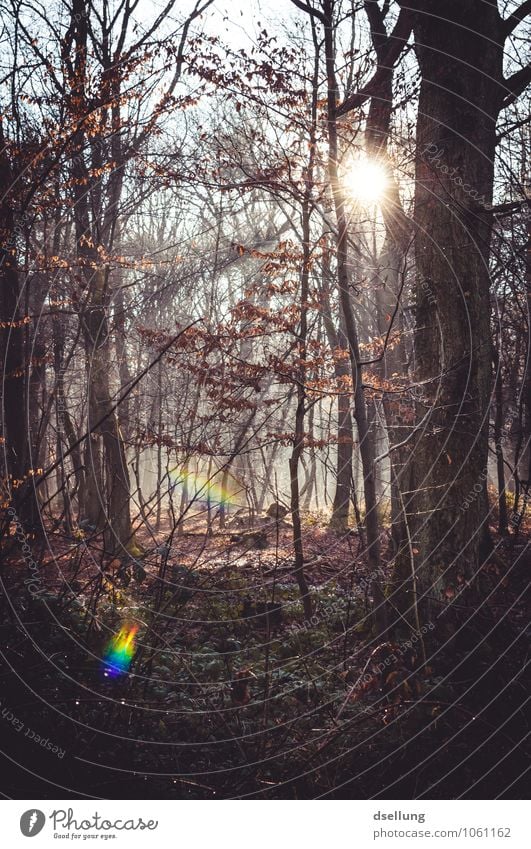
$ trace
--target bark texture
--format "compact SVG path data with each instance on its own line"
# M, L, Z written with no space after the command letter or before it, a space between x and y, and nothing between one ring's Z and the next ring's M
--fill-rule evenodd
M397 599L410 616L417 602L426 621L431 619L453 599L477 569L486 518L484 474L487 464L491 361L489 286L489 256L496 119L505 93L502 82L503 25L494 2L449 0L443 7L431 0L419 4L414 26L416 50L422 77L417 128L416 187L415 203L416 319L414 375L417 385L417 428L410 447L409 464L411 491L405 494L408 534L395 572Z

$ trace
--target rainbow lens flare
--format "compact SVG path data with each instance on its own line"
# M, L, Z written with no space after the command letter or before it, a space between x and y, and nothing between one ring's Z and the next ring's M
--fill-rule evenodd
M222 472L215 472L210 476L196 470L192 471L185 468L176 468L170 471L170 477L176 487L182 491L186 491L188 500L203 505L217 506L235 504L239 502L244 492L242 485L230 474L226 476L226 482L224 486L224 477Z
M126 673L130 667L135 651L135 637L138 631L138 625L124 625L117 634L114 635L107 645L105 650L103 659L104 667L104 675L112 677L117 677Z

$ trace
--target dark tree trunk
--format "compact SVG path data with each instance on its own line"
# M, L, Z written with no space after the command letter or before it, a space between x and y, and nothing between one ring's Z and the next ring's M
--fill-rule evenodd
M311 598L304 570L304 560L300 503L299 465L304 443L304 428L306 396L305 386L306 376L305 360L306 356L307 330L307 311L310 257L310 221L309 188L303 206L303 260L301 274L301 291L300 295L301 309L301 319L298 337L298 354L301 364L298 370L297 395L297 403L295 419L295 432L292 452L289 461L291 504L290 503L293 526L293 539L295 559L294 572L303 604L305 617L310 619L313 613Z
M418 622L412 611L421 607L424 621L432 620L457 594L457 587L476 573L487 516L484 485L488 451L489 404L491 387L491 353L488 261L491 230L491 212L496 118L502 102L502 25L495 2L448 0L442 17L438 1L420 2L415 24L416 50L422 76L417 126L415 220L416 295L415 376L418 388L417 420L420 424L410 454L411 491L407 497L408 540L395 574L397 594L403 610Z
M339 390L338 401L338 438L336 475L337 477L330 526L340 532L347 532L349 525L349 517L352 489L353 485L352 466L354 444L353 435L353 426L351 406L352 402L352 392L344 388ZM335 377L338 382L351 375L349 358L339 360L335 364ZM341 325L338 336L339 347L348 355L348 343L342 326Z
M16 237L13 211L9 200L10 170L5 154L0 163L0 192L2 196L2 202L0 206L0 283L0 330L2 341L1 355L2 373L2 409L3 435L5 442L6 474L10 482L7 487L15 502L19 501L17 490L26 473L26 447L24 393L25 389L24 348L24 332L19 301L19 279L16 264Z
M1 446L5 464L0 473L6 479L2 481L1 502L15 510L18 520L27 534L33 535L42 531L30 457L25 401L29 378L29 373L25 343L25 320L21 307L21 293L17 259L18 236L12 192L14 180L8 149L0 121L0 341L0 418L2 422L1 436L6 443Z
M354 444L353 438L352 401L352 390L350 385L346 385L347 379L350 384L351 372L348 341L345 331L345 322L340 313L339 326L337 331L332 316L329 293L331 286L332 275L330 270L329 251L325 251L323 258L323 289L320 297L323 304L323 318L329 346L335 350L334 365L334 376L336 381L337 401L337 431L336 482L329 528L340 533L346 532L349 527L349 518L352 490L354 486L352 471Z
M88 407L87 418L90 435L85 446L85 469L87 492L85 500L86 516L92 524L105 529L105 548L110 553L136 552L130 516L130 485L125 450L116 412L113 408L109 366L112 361L112 348L108 325L109 303L109 269L102 260L98 247L105 243L106 253L111 250L119 211L118 206L123 178L123 166L120 155L117 121L119 106L119 75L111 86L109 74L105 73L101 79L102 93L111 104L113 132L110 144L111 153L116 164L108 188L109 203L104 213L99 183L90 176L85 157L87 140L81 116L91 108L87 93L86 64L88 33L85 0L76 0L72 8L71 44L74 54L73 68L75 73L71 75L68 105L72 118L79 126L73 140L72 174L73 178L74 214L78 260L83 274L83 302L80 306L81 324L88 367ZM91 149L96 166L102 154L100 140L96 139Z
M503 428L504 416L503 389L501 367L501 363L499 352L494 350L494 363L496 372L495 383L495 394L496 400L494 426L494 441L496 457L498 496L498 530L501 535L506 535L508 532L508 517L506 493L505 470L505 461L503 449Z

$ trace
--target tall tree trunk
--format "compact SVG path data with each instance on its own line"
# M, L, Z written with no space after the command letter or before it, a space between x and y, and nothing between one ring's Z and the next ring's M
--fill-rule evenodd
M297 338L297 355L299 361L296 386L297 400L295 419L295 431L292 451L289 461L291 504L290 503L293 526L293 539L295 559L294 574L297 581L306 619L312 618L313 607L304 569L299 476L299 464L304 445L304 426L306 409L306 388L307 370L306 366L308 321L309 283L311 262L310 229L312 209L311 198L313 188L317 111L317 92L319 65L319 52L315 40L315 29L312 21L315 48L311 116L311 126L309 144L309 156L305 176L305 185L302 206L302 259L300 277L300 323Z
M28 353L28 378L26 419L28 423L28 439L29 465L34 469L40 469L44 465L45 435L48 424L48 417L44 400L46 380L46 341L43 333L42 310L47 292L46 279L43 274L35 274L32 280L32 286L27 299L27 311L33 318L31 325L26 325L26 349ZM38 508L32 522L36 527L42 524L41 510L42 494L36 488L34 496L30 501L34 508Z
M89 299L81 317L88 367L88 405L87 424L92 436L88 438L85 455L90 460L86 470L87 487L92 488L91 497L86 506L95 513L87 516L93 524L102 526L102 503L106 507L104 521L106 550L110 553L117 553L133 545L130 511L130 484L124 444L120 432L116 412L112 411L112 403L109 379L109 364L111 360L111 347L106 314L107 305L105 275L101 268L91 275ZM100 448L99 439L100 434L104 456L105 484L103 487L99 452Z
M120 150L120 74L106 67L101 77L101 96L108 107L102 115L101 137L87 136L85 116L93 111L87 78L88 20L86 0L73 0L71 22L65 49L73 52L69 82L70 87L66 101L70 118L77 129L73 137L71 167L73 180L74 214L78 260L83 278L83 293L80 308L82 330L88 367L88 397L87 418L90 435L85 446L87 495L85 502L88 520L105 529L105 548L109 553L136 552L130 516L130 484L124 445L116 412L113 408L109 367L112 362L112 348L108 325L109 301L109 269L101 255L110 253L117 225L124 168ZM109 147L114 166L107 188L108 206L103 211L100 181L90 174L85 157L87 148L92 152L91 166L102 165L102 140L110 129L105 123L110 112L112 130ZM100 435L103 458L100 453Z
M336 481L329 527L342 534L348 530L352 487L354 486L352 472L354 443L353 438L353 425L351 409L352 390L345 385L346 379L351 377L348 342L345 331L345 322L340 310L339 326L337 330L333 319L329 293L332 279L330 268L329 250L325 250L323 257L323 288L320 294L320 299L323 305L323 319L329 346L335 351L334 362L334 373L337 389L337 441L336 464Z
M528 330L526 343L526 363L525 367L522 418L522 428L524 434L527 458L525 474L527 479L527 493L531 484L531 215L527 215L527 224L525 256L525 276ZM527 177L526 183L531 191L531 177ZM515 499L514 510L517 511L517 501L515 492Z
M310 254L310 209L308 196L303 205L303 259L301 275L301 312L300 327L298 335L298 356L301 364L298 370L297 395L297 404L295 418L295 431L292 452L289 461L291 501L291 511L293 526L293 539L295 559L294 573L297 581L306 619L312 618L312 604L304 569L304 559L300 502L299 465L304 443L304 429L306 394L305 388L306 374L305 362L306 356L307 328L307 312Z
M116 281L117 289L114 305L114 337L118 369L122 391L126 390L132 378L129 362L125 317L126 313L126 306L123 288L119 279ZM125 440L129 442L130 436L132 398L128 395L117 410L119 426Z
M374 367L382 381L391 381L395 390L392 394L384 391L382 401L389 448L390 497L391 507L391 556L396 555L404 538L403 492L410 490L407 460L410 446L401 444L406 438L414 418L414 403L409 394L409 382L407 374L407 354L402 334L403 329L400 321L399 300L405 273L405 246L398 241L388 227L383 246L378 258L377 278L375 282L376 292L378 331L383 340L389 329L389 321L394 317L392 333L398 333L398 338L391 340L381 360Z
M6 441L1 450L5 460L2 502L15 510L18 519L27 534L32 535L42 531L30 463L27 419L25 413L25 398L28 376L28 366L24 341L25 320L21 308L21 294L17 260L17 251L19 236L16 225L12 191L15 184L8 148L0 119L0 366L2 439Z
M353 383L354 403L354 415L357 426L364 481L365 509L365 520L368 560L372 577L371 590L373 597L375 624L380 632L384 633L387 627L386 604L380 581L381 575L381 565L374 458L374 435L369 427L362 378L357 327L351 300L347 243L348 227L344 196L341 186L338 167L337 90L335 66L333 10L333 0L324 0L323 7L325 22L325 41L328 93L329 176L333 194L337 225L337 269L341 308L345 323L345 329L348 342Z
M422 76L417 124L415 219L416 294L415 377L421 395L417 409L418 424L409 461L411 489L406 506L409 545L396 566L396 587L403 612L414 620L413 611L421 608L423 621L432 621L453 598L465 578L472 578L478 566L481 541L487 518L484 493L471 497L480 480L484 480L487 463L491 357L488 253L491 233L491 213L485 208L492 200L496 118L505 92L501 89L503 42L501 22L495 2L448 0L442 17L438 1L426 0L420 4L414 27L417 55Z
M365 0L364 5L369 22L372 42L378 62L379 81L371 100L366 124L365 139L368 156L379 162L387 173L387 187L381 208L386 234L378 259L377 273L374 280L379 335L384 338L390 328L395 335L375 369L382 380L391 380L398 391L391 396L384 392L382 401L388 437L391 502L391 556L396 555L405 536L402 492L410 488L406 477L408 446L401 446L414 413L412 400L407 395L407 358L402 334L400 302L406 275L406 257L411 238L411 223L405 214L401 201L398 184L394 176L388 152L389 137L393 108L393 89L394 67L384 58L390 42L385 10L374 0Z
M501 365L501 359L498 351L494 348L495 384L495 396L496 400L494 426L494 441L496 457L498 496L498 530L501 535L506 535L508 532L508 517L506 493L505 472L505 462L503 448L503 429L504 415L503 392Z

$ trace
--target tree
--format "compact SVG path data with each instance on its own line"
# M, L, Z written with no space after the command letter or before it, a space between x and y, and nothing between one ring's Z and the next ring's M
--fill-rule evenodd
M337 271L340 302L349 349L353 384L354 414L358 433L363 472L367 553L370 570L376 622L382 634L386 631L387 621L384 595L381 586L381 563L375 473L374 435L369 426L364 390L358 331L351 299L348 250L348 226L344 195L339 174L339 154L337 123L337 100L338 96L335 65L334 32L334 0L323 0L323 18L327 81L327 118L329 153L328 167L337 223Z
M503 75L504 42L528 10L528 3L504 22L494 2L447 2L442 16L438 3L427 0L415 4L414 35L421 80L417 125L416 184L414 226L416 326L414 379L418 387L417 422L410 443L409 469L410 491L405 507L409 531L395 573L398 591L405 588L402 606L410 616L418 605L425 621L432 620L476 574L483 555L488 528L486 488L474 499L468 498L486 471L488 448L488 425L492 382L490 329L489 258L493 215L492 204L497 119L501 111L517 97L531 77L531 67L522 68L506 79ZM411 9L411 4L402 3L403 10Z

